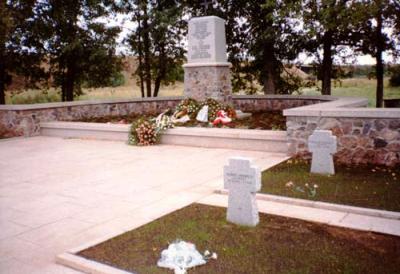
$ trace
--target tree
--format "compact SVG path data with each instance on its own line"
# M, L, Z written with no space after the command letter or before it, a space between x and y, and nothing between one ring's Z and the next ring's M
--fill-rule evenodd
M40 64L43 57L43 48L41 43L35 34L37 27L34 15L33 8L36 2L35 0L14 0L12 1L0 0L0 104L5 104L5 91L7 86L12 83L13 76L22 76L29 80L26 84L33 85L36 81L46 78L46 74Z
M375 69L377 82L376 93L376 107L383 107L384 73L384 69L383 52L391 52L396 55L400 53L398 51L399 43L398 39L400 32L400 4L394 0L375 0L373 1L360 1L355 4L356 8L361 19L357 31L360 42L357 49L364 54L369 54L376 59L376 64ZM394 34L389 34L391 30Z
M350 0L304 0L302 9L303 13L304 29L306 30L307 42L305 49L319 59L319 52L322 51L322 59L318 71L319 78L322 80L322 86L321 93L324 95L331 95L331 82L333 75L333 62L334 56L338 54L340 46L352 46L358 42L354 34L354 30L353 26L358 23L359 18L355 14Z
M228 61L232 63L233 85L233 91L245 90L249 93L254 93L257 88L253 83L259 82L263 87L264 94L289 93L294 90L294 86L288 85L287 77L282 77L282 73L285 69L284 64L293 61L297 56L300 51L303 44L300 29L298 28L300 21L299 15L301 0L282 1L268 0L252 0L248 1L244 0L221 0L214 4L212 8L208 11L209 14L218 16L226 20L226 34L228 57ZM190 5L192 9L192 14L200 14L204 13L204 9L195 3Z
M56 87L61 87L61 95L62 101L73 101L75 96L82 94L82 85L86 83L94 87L107 86L110 82L111 76L121 69L119 58L115 55L116 37L120 30L116 27L108 27L100 20L110 14L112 1L102 0L93 0L89 1L79 0L47 0L38 2L35 8L36 15L40 20L41 24L40 35L46 46L46 54L50 68L50 72L53 78L53 85Z
M131 20L136 23L136 27L129 36L127 41L131 49L138 57L138 67L135 73L139 78L139 82L141 89L142 97L158 97L161 84L167 85L177 80L181 79L182 69L181 67L184 61L184 45L182 41L187 30L186 22L183 20L184 4L173 0L133 0L127 2L125 6L125 11L131 15Z

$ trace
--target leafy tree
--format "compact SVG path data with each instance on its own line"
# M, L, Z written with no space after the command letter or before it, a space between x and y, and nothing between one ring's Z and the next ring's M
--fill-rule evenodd
M369 54L375 58L376 60L375 72L377 81L376 94L376 107L383 107L384 72L385 66L384 67L383 54L385 52L391 52L395 55L399 55L400 19L400 3L395 0L379 0L369 1L363 0L354 4L356 8L355 10L360 18L359 25L357 25L357 32L360 43L356 49L360 51L364 54ZM392 34L387 31L390 30Z
M228 57L228 61L232 63L233 87L233 91L245 90L249 93L253 93L258 89L253 83L260 83L263 87L264 94L289 93L298 88L294 83L293 79L289 79L291 83L288 82L288 77L282 77L282 73L285 69L284 64L294 60L300 51L303 43L300 30L298 27L300 22L299 13L301 1L295 0L286 1L264 0L252 0L248 1L242 0L220 0L211 7L207 14L218 16L226 20L226 34ZM204 8L195 3L190 5L193 14L205 14Z
M304 49L319 59L319 54L322 50L322 59L320 63L318 71L319 79L322 80L322 86L321 93L324 95L331 95L331 81L334 75L333 66L333 62L334 56L340 54L340 46L352 46L358 42L357 38L354 32L354 25L358 24L360 19L356 14L351 0L303 0L302 16L306 32L307 42Z
M5 91L7 86L12 83L13 76L18 75L30 80L27 84L32 85L38 80L47 78L44 70L40 67L40 63L43 56L43 49L40 41L35 34L37 27L33 11L36 0L14 0L12 1L0 0L0 104L5 104Z
M100 20L110 14L112 1L104 0L93 0L89 1L81 0L43 0L36 5L35 10L37 17L40 18L41 24L40 36L45 41L46 51L54 86L61 87L61 93L62 101L73 101L75 96L82 94L82 86L85 82L94 87L106 86L110 83L112 76L121 69L120 61L115 54L115 50L116 44L115 40L120 30L116 27L108 27Z
M142 97L157 97L160 89L161 83L167 85L181 79L182 69L181 67L184 61L184 45L182 41L187 30L186 22L183 20L184 4L173 0L160 0L156 1L148 0L133 0L125 2L125 11L131 15L131 20L136 23L136 27L129 36L127 41L131 49L138 57L138 67L135 74L139 76L138 80L141 88Z

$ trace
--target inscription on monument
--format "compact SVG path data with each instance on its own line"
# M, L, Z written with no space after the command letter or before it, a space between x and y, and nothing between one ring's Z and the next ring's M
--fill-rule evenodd
M192 34L192 37L197 40L197 43L193 43L192 48L191 60L192 59L204 59L211 58L210 50L211 48L210 44L206 43L206 38L212 33L208 31L208 21L199 21L197 22L193 22L194 28L194 30Z

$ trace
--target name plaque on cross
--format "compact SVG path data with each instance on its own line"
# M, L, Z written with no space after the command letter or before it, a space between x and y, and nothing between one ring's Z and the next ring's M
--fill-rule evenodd
M256 202L256 192L260 190L261 186L261 173L258 167L252 165L252 161L249 159L241 157L234 157L229 159L229 165L224 166L224 188L229 190L228 206L227 215L227 220L236 224L250 226L255 226L258 224L259 220L258 210Z
M214 16L207 16L205 17L197 17L190 19L189 23L188 56L188 64L205 63L227 63L225 33L225 21L221 18Z

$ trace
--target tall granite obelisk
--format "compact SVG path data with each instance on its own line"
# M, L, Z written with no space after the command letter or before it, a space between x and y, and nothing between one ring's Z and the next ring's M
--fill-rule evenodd
M227 60L225 30L225 21L221 18L214 16L207 16L203 17L195 17L189 20L188 49L188 55L187 57L188 63L184 65L184 93L185 97L190 97L200 101L206 98L212 98L223 102L227 102L231 100L232 87L231 84L231 74L230 69L231 65Z

